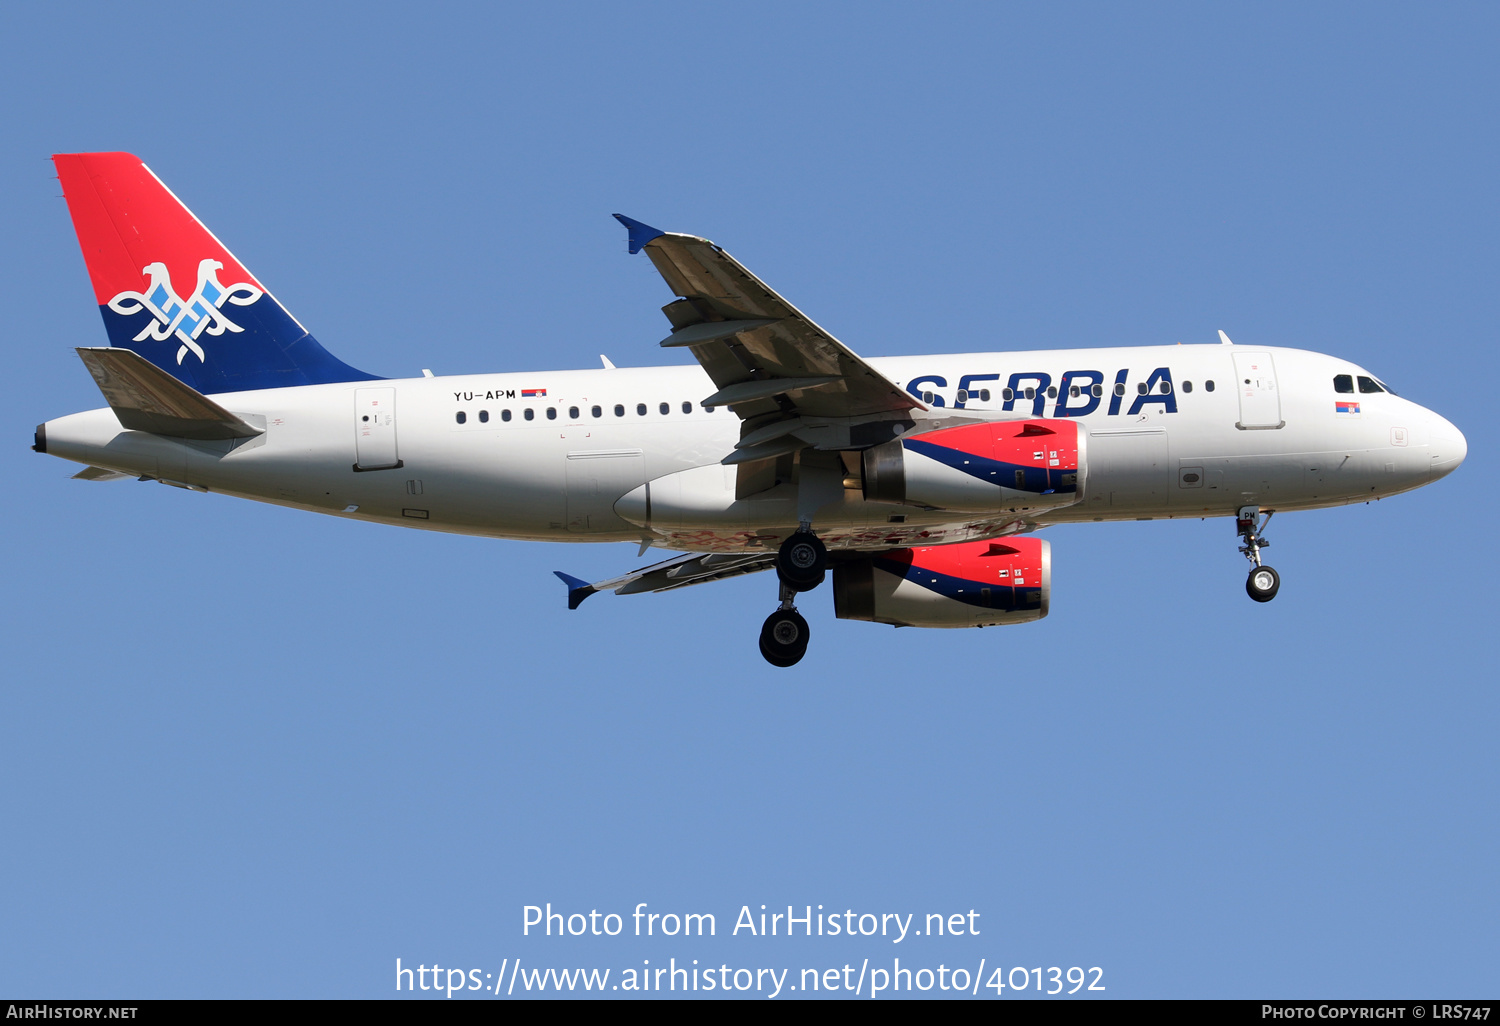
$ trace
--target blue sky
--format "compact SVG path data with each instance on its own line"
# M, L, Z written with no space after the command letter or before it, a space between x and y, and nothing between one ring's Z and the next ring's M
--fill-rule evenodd
M1109 997L1474 996L1500 983L1494 598L1497 69L1492 52L1500 17L1490 5L757 5L258 5L253 14L173 4L8 6L0 16L0 249L14 396L4 407L0 731L0 993L16 996L384 996L402 965L639 968L646 961L802 969L852 964L1102 966ZM552 569L597 579L636 565L633 548L483 541L377 527L146 484L69 482L72 466L28 451L34 424L100 402L71 348L105 340L48 154L113 148L139 153L335 355L383 375L659 363L666 289L609 213L713 238L862 355L1211 341L1220 327L1238 341L1309 348L1357 361L1466 432L1469 462L1436 486L1375 504L1277 518L1271 534L1281 596L1256 607L1226 520L1053 528L1054 597L1047 621L1009 630L915 631L835 620L826 589L803 601L815 641L795 671L768 668L754 646L774 588L763 575L655 597L597 598L570 614ZM906 940L726 936L741 905L884 913L980 912L980 935ZM715 939L522 937L523 905L571 910L713 912Z

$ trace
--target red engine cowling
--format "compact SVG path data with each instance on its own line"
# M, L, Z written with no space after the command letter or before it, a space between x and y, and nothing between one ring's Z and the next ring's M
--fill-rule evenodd
M998 540L918 548L896 549L833 565L835 613L839 617L907 626L956 628L1023 623L1046 617L1050 598L1050 543L1033 537L1011 537Z
M863 496L870 501L905 502L945 509L988 511L1007 509L1020 512L1069 505L1082 499L1086 458L1086 432L1074 421L1061 418L977 423L945 428L889 441L862 453Z

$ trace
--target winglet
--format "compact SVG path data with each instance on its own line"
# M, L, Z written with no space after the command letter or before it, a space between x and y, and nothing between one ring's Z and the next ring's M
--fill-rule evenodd
M573 611L588 597L597 591L590 583L559 571L553 572L568 588L568 608Z
M650 242L666 233L658 229L617 213L612 215L628 229L629 235L629 254L635 255Z

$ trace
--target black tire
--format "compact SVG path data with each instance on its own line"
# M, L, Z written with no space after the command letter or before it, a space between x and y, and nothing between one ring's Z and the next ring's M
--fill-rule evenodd
M760 636L760 650L765 659L773 665L780 667L789 667L796 664L805 655L810 635L807 621L794 609L776 611L765 621Z
M789 536L781 545L777 555L776 566L778 576L783 584L795 591L802 592L813 590L823 582L828 564L826 546L811 532L798 531Z
M1252 569L1247 579L1246 586L1247 594L1254 600L1262 603L1271 601L1278 594L1280 582L1279 575L1273 568L1267 566L1261 566Z

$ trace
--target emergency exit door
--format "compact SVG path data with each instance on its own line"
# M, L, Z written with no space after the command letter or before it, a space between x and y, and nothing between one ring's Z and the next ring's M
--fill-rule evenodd
M396 388L391 387L356 388L356 459L354 471L369 471L401 467L397 446L395 399Z
M1283 426L1277 382L1271 354L1266 352L1246 352L1234 351L1233 357L1237 378L1236 383L1239 395L1240 419L1235 426L1244 430L1277 429Z

